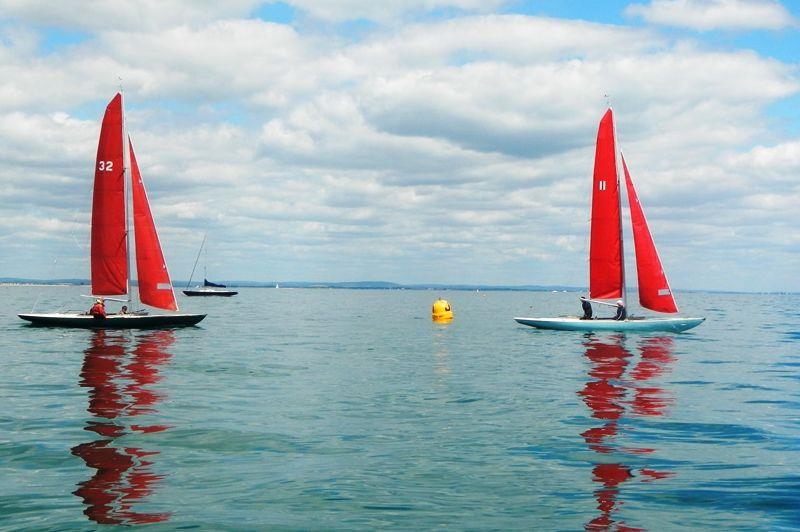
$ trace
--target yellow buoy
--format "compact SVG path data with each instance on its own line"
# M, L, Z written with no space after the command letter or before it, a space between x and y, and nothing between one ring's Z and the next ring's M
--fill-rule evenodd
M451 321L453 318L453 313L450 305L448 301L439 298L433 303L432 310L432 320L436 322L440 322Z

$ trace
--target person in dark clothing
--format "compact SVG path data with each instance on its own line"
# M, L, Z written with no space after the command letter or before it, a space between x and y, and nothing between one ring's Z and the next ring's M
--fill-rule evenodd
M592 319L593 313L592 307L590 301L585 297L581 296L580 298L582 308L584 315L579 319L586 320Z
M99 297L89 311L89 314L93 316L96 319L102 319L106 318L106 312L103 299Z
M623 300L618 300L616 304L617 305L616 312L614 319L620 321L627 319L627 312L625 308Z

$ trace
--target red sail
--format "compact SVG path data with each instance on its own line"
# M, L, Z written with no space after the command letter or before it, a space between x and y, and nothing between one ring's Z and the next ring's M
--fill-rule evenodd
M132 145L129 140L132 178L132 189L137 272L140 300L147 305L169 310L177 310L177 305L170 279L155 227L143 182L136 160Z
M618 298L622 296L623 280L623 262L619 192L616 163L613 118L612 110L608 109L600 122L597 139L593 183L590 250L590 297L599 299Z
M633 230L638 279L639 300L643 307L656 311L666 313L676 313L678 310L665 275L642 208L640 204L624 159L622 158Z
M127 254L123 151L122 112L122 96L118 93L108 105L103 119L96 159L91 226L91 271L92 293L99 295L118 295L127 293Z

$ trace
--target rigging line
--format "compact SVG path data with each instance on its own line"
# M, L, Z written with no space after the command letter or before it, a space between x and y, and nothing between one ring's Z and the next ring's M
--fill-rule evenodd
M590 264L592 217L592 211L594 188L594 180L593 175L589 178L591 183L590 190L590 194L588 194L588 200L586 200L586 206L583 212L588 213L588 217L584 219L582 230L584 235L583 242L583 255L585 258L585 263L586 271L585 271L587 282L590 278Z
M80 208L76 208L74 212L71 227L70 236L78 248L82 251L88 248L81 245L76 236L76 231L77 219L80 213ZM35 312L40 301L45 287L41 286L38 291L37 296L32 307L31 312ZM47 276L49 278L53 278L56 267L58 263L58 256L56 256L53 261L49 269Z
M186 287L188 290L191 285L192 278L194 273L205 243L208 231L206 230L203 237L200 248L197 255L189 280Z
M86 251L89 247L85 244L81 244L76 235L76 229L79 224L77 220L80 213L80 208L76 208L73 217L71 224L70 236L75 243L76 247L82 251Z
M33 304L31 311L32 313L36 311L35 310L39 302L46 287L43 283L39 288L37 296ZM56 265L58 261L58 256L53 261L49 270L48 278L52 278L55 271Z

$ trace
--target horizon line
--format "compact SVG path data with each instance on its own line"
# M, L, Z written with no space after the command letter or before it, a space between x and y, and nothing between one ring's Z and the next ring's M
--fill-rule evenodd
M254 288L273 288L273 285L283 285L287 288L322 288L345 289L392 289L425 290L433 289L466 291L480 289L490 291L546 291L569 292L587 292L589 287L572 285L504 284L445 283L401 283L390 281L287 281L219 280L231 287ZM89 279L73 278L62 278L40 279L8 277L0 277L0 286L29 285L38 286L59 285L82 286L91 284ZM761 294L796 295L800 292L791 290L779 291L755 291L716 289L672 289L678 292L700 292L730 294ZM172 283L174 290L185 289L177 285L188 284L185 280L179 280ZM638 291L638 286L629 287L630 292ZM138 280L132 279L131 286L138 286Z

